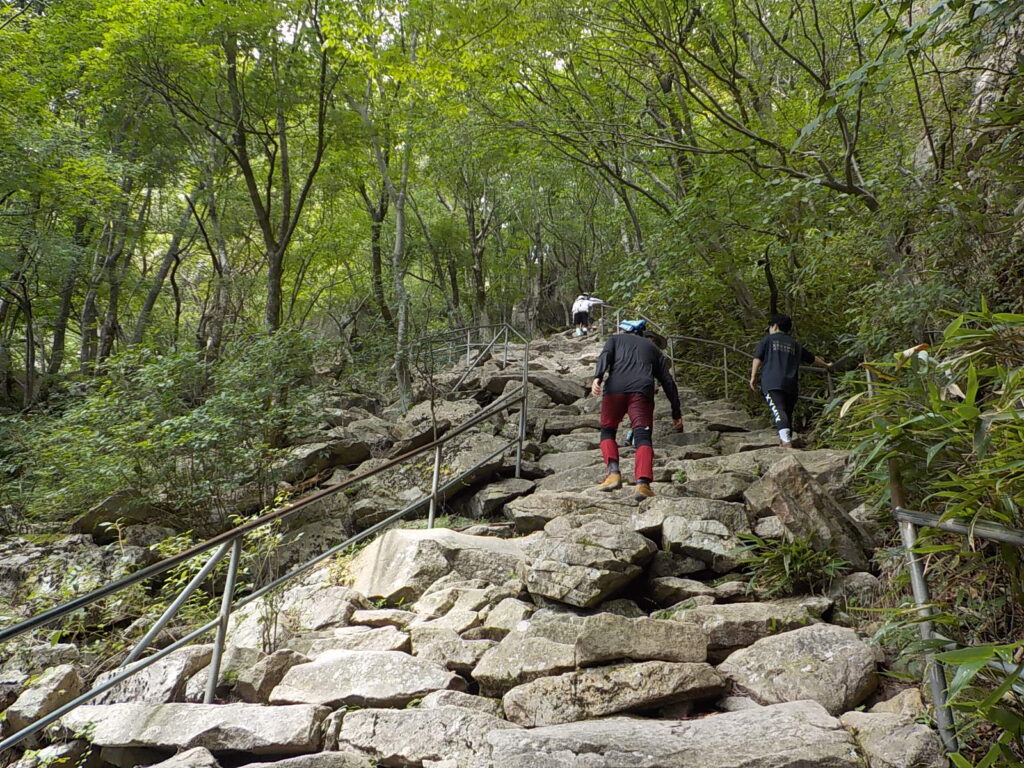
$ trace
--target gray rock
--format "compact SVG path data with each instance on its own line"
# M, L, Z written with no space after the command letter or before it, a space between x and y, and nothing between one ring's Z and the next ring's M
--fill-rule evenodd
M715 500L732 501L742 500L744 492L755 481L751 475L731 472L725 472L707 477L687 480L685 486L688 493L694 496Z
M197 747L180 752L168 759L158 763L150 768L219 768L219 764L215 756L205 747Z
M507 730L521 732L518 726L478 710L454 706L444 706L430 709L415 708L402 710L368 709L346 713L336 739L340 746L361 751L383 766L419 766L430 760L452 760L457 765L466 765L489 759L488 736L496 731Z
M499 695L518 685L546 676L613 661L627 660L640 661L656 660L678 662L700 662L706 659L706 639L698 627L644 617L632 619L606 613L583 618L541 610L532 618L517 625L499 644L485 653L471 674L485 695Z
M552 453L542 456L538 461L539 466L549 473L556 473L582 467L591 467L600 466L603 462L600 454L591 450L579 451Z
M67 742L49 745L41 749L35 750L29 749L25 751L19 759L11 764L11 768L102 768L99 764L99 754L93 755L89 746L84 740L77 739ZM197 768L205 768L205 766L197 766Z
M745 598L749 595L750 591L749 585L743 581L736 580L724 582L715 586L713 592L717 601L722 602L732 602L739 601Z
M332 707L344 705L365 706L403 706L411 701L435 690L464 687L465 683L460 677L435 663L423 661L403 653L386 651L329 651L310 663L291 667L280 684L271 692L270 704L320 704Z
M606 718L518 731L492 732L489 738L492 757L479 763L489 768L864 768L853 740L825 710L813 702L799 702L717 715L693 720L659 720L639 718Z
M189 679L209 664L212 656L213 645L199 645L182 647L149 666L142 669L93 700L97 704L109 704L142 701L164 703L184 701L186 686ZM102 684L123 670L112 670L97 677L95 685ZM132 666L139 666L140 662Z
M718 700L715 704L716 708L724 712L733 712L760 708L763 706L750 698L741 696L727 696Z
M718 573L725 573L737 567L739 560L736 551L740 545L739 541L724 524L714 520L693 520L672 516L665 519L662 528L662 546L666 550L702 561L705 565Z
M445 706L455 706L470 709L475 709L497 717L503 717L502 702L498 699L472 695L464 692L449 690L440 690L427 695L419 703L419 708L430 709Z
M935 731L922 724L910 722L896 714L878 714L859 712L848 712L839 719L843 726L851 732L870 762L871 768L947 768L949 764L938 736Z
M779 445L779 435L775 429L764 429L752 432L745 432L723 433L718 443L720 453L724 455L737 453L765 448L771 448Z
M699 595L709 595L714 596L715 589L696 580L671 577L661 577L653 579L649 582L649 589L653 600L660 606L667 606L674 605L689 598Z
M360 552L348 566L353 588L372 599L383 599L393 603L403 600L409 602L418 599L430 585L449 572L461 573L464 578L482 578L499 585L513 574L522 555L521 541L468 536L446 529L428 529L390 529Z
M878 578L867 572L854 572L844 576L835 582L829 590L829 595L833 600L842 601L849 605L866 606L871 605L873 600L882 592L882 585Z
M295 648L313 659L328 651L335 650L368 651L408 651L410 646L409 635L391 626L375 628L359 626L331 629L323 636L311 638L307 649L291 641Z
M52 667L67 664L74 664L80 661L80 653L77 646L69 643L47 644L49 643L37 644L31 642L9 650L10 654L2 666L3 683L10 682L17 684L23 683L28 676L37 675Z
M716 411L700 413L701 418L706 422L706 429L715 432L745 432L758 429L763 426L760 420L751 418L748 414L738 411Z
M289 669L298 664L307 663L311 660L304 655L289 649L282 649L265 657L251 667L244 668L239 671L234 691L243 701L251 703L267 703L271 692L282 680Z
M927 710L919 689L915 687L905 689L886 701L879 702L870 708L869 712L877 714L896 714L908 720L915 720L925 714Z
M798 605L770 603L738 603L709 605L676 611L673 620L694 626L708 637L708 649L720 652L744 648L765 637L803 627L816 622L811 614Z
M76 698L82 691L82 682L77 672L73 666L65 664L50 669L44 673L28 688L21 693L16 700L6 711L6 720L8 727L14 731L21 730Z
M488 611L483 618L482 627L492 639L500 640L522 621L529 618L535 611L537 607L514 598L506 598Z
M506 503L532 492L536 484L530 480L518 478L508 478L489 484L475 493L468 499L467 506L469 516L478 519L485 518L500 510Z
M361 625L373 627L380 627L393 626L399 629L404 629L416 616L415 612L396 609L370 609L366 610L356 610L352 615L349 622L353 625Z
M722 523L734 534L750 532L750 526L746 508L743 504L719 500L693 497L682 497L680 498L657 498L646 504L646 512L661 512L665 518L674 517L690 520L713 520Z
M208 705L180 703L123 703L110 705L84 705L65 715L61 721L62 728L73 733L88 731L90 743L103 747L133 747L180 750L203 746L215 754L225 752L245 752L255 755L293 755L318 751L321 743L321 725L329 709L308 705L269 707L251 704Z
M702 663L678 663L652 661L605 666L543 678L515 687L504 695L502 702L505 715L510 721L530 727L567 723L623 712L651 709L680 702L717 696L725 690L726 680L709 665Z
M366 756L354 751L326 751L314 754L303 755L274 762L258 763L247 763L245 768L374 768L374 763Z
M816 624L762 639L730 655L719 667L719 671L733 681L735 690L763 704L808 700L815 700L833 714L840 714L857 706L877 687L878 681L874 651L851 630L827 624Z
M527 546L525 561L519 566L519 575L531 593L580 607L590 607L608 599L640 574L643 566L654 554L656 547L648 538L634 532L627 524L612 524L598 515L578 514L558 518L548 523L540 537Z
M751 511L758 515L762 510L770 510L777 516L791 538L809 537L813 546L820 550L834 551L860 570L867 569L867 558L864 552L865 538L854 522L838 504L796 459L790 456L778 462L747 492L746 498Z
M434 662L448 669L458 672L469 672L475 667L483 655L497 643L493 640L483 639L468 640L461 637L455 630L442 627L420 627L412 629L413 653L421 660Z
M122 538L123 543L129 546L151 547L175 535L176 531L171 528L150 523L128 526L123 529Z
M665 551L657 551L649 566L648 574L651 578L672 577L678 577L682 578L702 571L707 568L705 563L694 558Z
M785 529L778 517L774 515L769 515L758 520L753 532L759 537L763 539L782 539L785 535Z
M607 513L615 515L624 520L629 520L634 529L633 518L640 514L638 504L630 498L595 492L586 493L548 490L539 490L534 493L511 502L505 506L505 515L514 522L518 532L525 533L541 530L553 519L576 513Z

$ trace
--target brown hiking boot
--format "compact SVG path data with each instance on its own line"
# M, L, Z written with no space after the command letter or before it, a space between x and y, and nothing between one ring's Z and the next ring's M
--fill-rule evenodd
M634 488L634 499L641 500L648 498L652 498L656 495L648 483L638 483Z
M621 473L609 473L604 480L596 487L601 491L608 492L622 488L622 478Z

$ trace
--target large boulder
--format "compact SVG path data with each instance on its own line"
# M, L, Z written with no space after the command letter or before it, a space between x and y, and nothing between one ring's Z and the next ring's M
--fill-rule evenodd
M822 623L801 628L759 640L747 648L735 651L717 669L732 681L737 692L751 697L762 705L804 700L815 700L835 716L856 707L877 687L878 681L874 651L850 629Z
M605 666L541 678L514 688L505 694L502 703L505 715L510 721L529 727L552 725L590 719L622 712L653 709L662 706L720 695L726 688L726 680L708 664L650 661Z
M408 651L410 643L408 634L390 626L376 628L364 626L350 626L301 635L289 641L292 648L312 658L331 650L372 651Z
M843 726L852 733L870 763L871 768L948 768L949 763L940 740L935 731L925 725L908 720L896 714L882 714L859 712L846 712L840 719Z
M65 664L50 669L46 672L28 688L21 693L17 700L5 711L7 726L13 731L19 731L58 709L76 698L82 691L82 682L73 665Z
M293 755L319 751L321 744L321 724L329 712L327 708L308 705L269 707L253 704L210 705L179 703L124 703L109 705L84 705L70 712L60 720L61 729L71 733L87 733L89 742L98 747L139 748L182 750L203 746L215 754L229 752L257 755Z
M270 696L270 704L314 704L335 707L344 705L369 707L384 706L403 706L411 701L435 690L465 687L465 681L439 664L418 659L404 653L391 651L328 651L309 663L293 666L286 673L280 684L274 688Z
M461 534L447 529L430 529L392 529L376 539L350 562L348 572L352 587L369 598L394 603L415 601L438 579L452 571L466 578L481 578L500 585L513 574L522 556L521 542Z
M518 731L492 732L489 737L491 758L478 762L484 768L865 768L853 738L826 711L814 702L800 702L733 712L692 720L662 720L639 718L605 718Z
M815 623L816 619L802 605L786 602L768 602L764 603L735 603L697 606L674 611L671 619L693 625L707 636L709 651L717 651L719 656L724 651L731 651L751 645L764 637L796 629Z
M397 456L429 443L446 432L451 428L466 421L478 412L480 407L477 401L470 399L451 401L438 400L434 401L426 400L412 407L394 426L393 431L397 437L397 441L390 454Z
M184 701L187 682L191 677L209 664L213 653L213 645L198 645L180 648L162 659L140 670L111 689L92 700L96 704L109 704L140 701L164 703ZM100 675L95 682L100 685L124 670L113 670ZM138 666L143 662L136 662L133 666Z
M864 550L866 538L848 514L794 457L789 456L775 463L760 480L748 489L745 495L748 505L755 515L775 514L790 538L808 538L816 549L835 552L859 570L865 570L869 564Z
M543 677L610 662L626 660L639 661L701 662L707 658L706 639L697 627L676 622L653 619L647 617L629 618L610 613L602 613L586 618L544 610L517 624L498 645L486 652L471 674L485 695L499 695L518 685Z
M576 514L557 518L546 525L543 532L525 547L526 560L519 566L519 575L531 593L580 607L591 607L609 598L639 575L656 550L654 542L635 532L626 520L617 524L608 521L605 516L590 514Z
M401 710L381 709L365 709L347 713L336 736L340 748L357 750L369 756L379 765L394 768L423 766L426 761L452 760L457 766L470 765L488 758L490 753L488 736L496 731L522 732L518 726L482 711L456 706L441 706L436 708L417 708Z

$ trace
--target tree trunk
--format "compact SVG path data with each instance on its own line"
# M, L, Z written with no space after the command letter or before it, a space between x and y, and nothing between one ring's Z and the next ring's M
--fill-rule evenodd
M65 355L67 325L70 317L74 292L78 282L80 267L88 242L86 232L87 220L81 216L76 218L72 240L75 252L70 270L63 283L60 294L60 302L54 324L51 353L46 375L50 377L57 376L60 372Z
M165 280L180 251L181 242L192 215L190 207L186 206L172 235L172 239L157 270L128 342L132 346L141 343L156 303L162 291ZM192 194L192 198L201 191L203 185L199 185Z

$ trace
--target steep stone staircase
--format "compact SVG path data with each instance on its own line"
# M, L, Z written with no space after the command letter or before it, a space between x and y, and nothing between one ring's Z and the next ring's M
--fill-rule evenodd
M531 345L529 442L523 478L510 478L498 462L486 466L473 487L447 501L449 513L479 518L463 530L395 527L359 551L234 614L218 691L222 704L200 705L211 646L184 647L73 713L48 732L45 749L19 758L19 768L47 765L276 766L280 768L416 767L443 768L935 768L948 764L916 688L897 691L880 685L883 655L852 628L848 608L878 588L870 569L871 533L844 490L846 455L832 450L782 451L772 430L729 402L704 400L681 383L686 429L673 434L665 399L656 404L654 500L635 501L628 487L606 495L593 488L603 476L597 433L597 400L584 395L601 345L597 339L558 337ZM856 568L828 594L766 599L753 590L736 554L740 534L753 532L767 540L798 536L838 553ZM7 709L7 731L53 710L81 685L74 664L52 666ZM495 358L467 377L460 400L442 405L457 416L471 413L522 374ZM360 525L392 511L417 476L380 480L356 511L346 506L348 524ZM478 430L483 452L493 436L514 434L517 423L499 420ZM623 448L623 474L632 478L631 452Z

